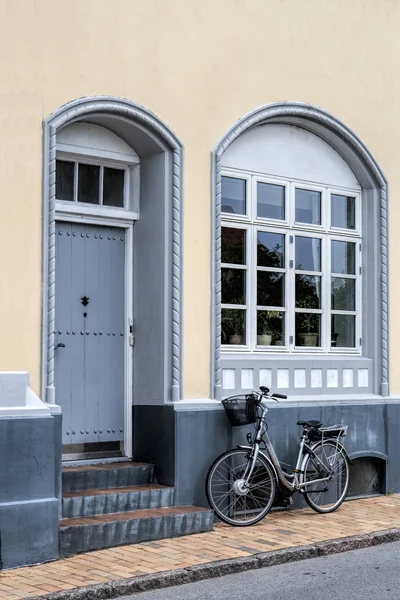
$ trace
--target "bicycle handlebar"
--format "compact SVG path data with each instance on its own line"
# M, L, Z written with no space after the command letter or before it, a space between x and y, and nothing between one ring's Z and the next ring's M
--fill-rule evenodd
M268 387L264 386L260 386L261 394L263 396L269 397L273 399L287 399L287 395L285 395L277 393L270 393L270 389Z

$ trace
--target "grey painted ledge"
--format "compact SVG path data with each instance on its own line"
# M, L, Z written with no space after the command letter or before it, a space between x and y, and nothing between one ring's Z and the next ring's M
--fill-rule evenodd
M317 557L330 555L364 548L400 540L400 527L387 530L321 542L310 545L289 548L238 558L212 562L180 569L126 579L115 580L105 584L97 584L65 591L47 594L44 600L103 600L132 594L175 586L223 576L244 571L273 566ZM43 596L31 597L31 600L43 600Z

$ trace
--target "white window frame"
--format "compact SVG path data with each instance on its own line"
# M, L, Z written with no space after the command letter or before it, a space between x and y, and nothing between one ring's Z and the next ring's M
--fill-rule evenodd
M246 268L246 305L233 305L221 304L222 308L239 308L246 309L246 344L236 345L222 344L222 352L231 354L243 352L255 354L279 353L301 355L307 354L318 355L361 355L362 333L362 295L361 250L362 246L361 195L360 189L353 189L267 175L263 173L240 171L236 169L224 168L221 172L221 176L246 180L246 215L235 215L221 212L221 227L246 229L246 266L221 264L221 268ZM286 312L284 346L257 346L257 231L265 231L285 235L285 306L265 309L277 312ZM295 309L295 276L297 272L295 262L295 235L300 236L321 238L321 272L310 273L305 270L304 274L321 276L321 310L304 308L303 312L321 312L320 338L322 346L318 347L295 346L295 314L303 309ZM355 314L355 348L331 347L331 278L343 275L331 273L331 244L333 240L352 242L356 243L355 252L355 275L342 277L355 279L356 283L355 311L336 311L332 314ZM285 220L268 219L257 217L257 182L273 184L285 187ZM295 223L295 188L321 192L321 224L317 225ZM345 229L331 226L331 194L355 197L355 229Z
M66 161L74 163L74 197L72 201L56 199L56 211L61 214L70 215L81 215L88 217L122 220L137 220L139 216L140 178L140 158L126 155L123 159L120 154L103 151L103 157L98 155L98 151L76 147L76 152L71 151L71 146L68 146L68 152L62 149L63 144L57 145L56 160ZM77 164L88 164L100 167L99 204L91 204L78 201L78 187ZM105 167L116 168L124 171L124 207L111 207L103 205L103 175Z

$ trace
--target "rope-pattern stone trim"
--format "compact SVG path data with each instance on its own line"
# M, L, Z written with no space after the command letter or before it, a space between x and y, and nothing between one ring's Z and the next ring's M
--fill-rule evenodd
M94 114L107 114L111 116L122 117L139 124L161 139L172 150L173 156L172 224L172 311L171 319L172 337L171 349L172 355L172 364L171 383L173 399L180 400L182 349L181 320L182 300L181 279L182 231L182 162L183 148L177 137L154 114L140 106L123 98L109 97L86 97L68 103L50 115L46 121L45 135L49 136L49 192L48 196L49 210L48 277L48 308L46 362L47 366L47 386L54 386L54 342L55 320L55 177L56 155L56 133L58 129L68 124Z
M389 360L388 343L388 270L387 183L375 160L364 145L351 130L330 114L318 108L305 104L289 102L269 105L259 108L245 116L232 126L216 145L212 152L212 165L215 188L212 194L214 205L213 224L215 255L215 265L212 271L215 275L212 283L214 290L212 301L213 319L215 332L213 353L214 385L213 396L219 400L222 391L221 370L221 217L221 159L223 154L232 143L243 133L254 126L270 122L284 122L285 117L293 117L318 124L333 132L344 141L362 161L372 175L380 189L381 289L381 390L388 392L388 364Z

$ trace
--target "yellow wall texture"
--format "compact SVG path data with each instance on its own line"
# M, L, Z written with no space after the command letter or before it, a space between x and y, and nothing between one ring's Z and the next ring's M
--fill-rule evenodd
M183 0L0 0L0 370L30 370L33 388L38 392L40 372L42 119L64 103L80 96L102 94L126 97L153 111L179 136L185 147L184 395L188 398L210 397L210 150L225 130L242 115L260 105L283 100L310 102L334 114L358 134L378 161L390 184L390 219L391 305L395 306L400 287L400 278L394 266L400 261L399 237L394 230L399 218L400 171L397 166L400 143L400 1L394 0ZM400 311L392 311L390 318L391 350L391 392L400 393L399 347Z

